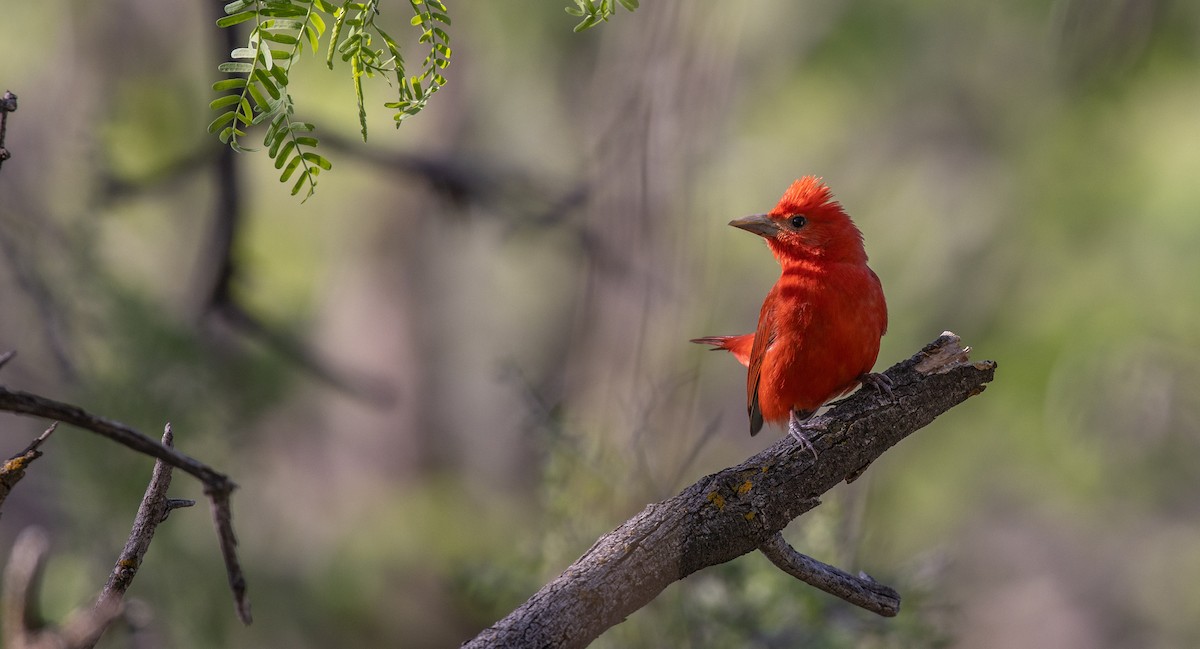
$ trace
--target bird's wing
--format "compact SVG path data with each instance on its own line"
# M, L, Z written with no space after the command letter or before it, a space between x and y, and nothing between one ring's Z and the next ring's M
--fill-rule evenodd
M867 268L870 278L873 282L875 291L873 292L878 298L878 305L875 305L874 312L878 314L880 318L880 337L887 333L888 321L887 309L881 282L875 272L869 268Z
M757 434L761 429L764 422L759 399L759 388L764 358L768 350L774 342L777 335L777 330L775 320L775 308L772 300L768 298L761 310L757 329L755 333L748 366L747 389L747 406L750 422L750 436Z

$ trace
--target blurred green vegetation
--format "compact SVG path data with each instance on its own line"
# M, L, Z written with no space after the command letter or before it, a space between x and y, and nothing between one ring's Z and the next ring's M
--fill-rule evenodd
M67 1L4 6L0 83L21 97L5 143L14 156L0 170L0 349L18 348L3 383L65 399L154 434L171 420L179 448L230 473L241 486L233 501L257 622L245 629L235 619L205 508L177 511L161 529L130 594L150 604L152 634L171 647L454 646L505 614L631 514L774 440L745 437L742 368L685 341L698 335L748 332L777 270L759 241L724 226L728 219L768 208L795 176L822 174L859 225L890 302L891 322L879 366L893 364L949 328L1000 368L988 390L909 439L787 531L799 550L891 583L906 597L898 619L879 620L799 584L755 554L687 578L596 642L603 647L1175 647L1200 645L1200 328L1200 4L1179 1L1087 0L1006 3L872 2L649 3L579 35L560 5L532 2L450 4L456 60L428 110L393 134L387 110L371 111L371 146L351 144L359 129L350 79L313 64L296 69L293 86L335 166L303 207L285 193L265 155L237 158L246 198L235 247L235 297L274 334L300 342L330 375L320 379L275 347L204 312L219 145L204 133L220 41L208 7L127 0L100 9ZM43 599L51 617L88 602L121 547L151 463L81 432L62 429L4 507L0 555L25 524L47 526L55 543ZM0 416L0 453L22 449L43 423ZM172 495L200 498L195 481L177 476ZM389 89L367 87L367 104L382 105ZM124 646L117 630L101 646Z

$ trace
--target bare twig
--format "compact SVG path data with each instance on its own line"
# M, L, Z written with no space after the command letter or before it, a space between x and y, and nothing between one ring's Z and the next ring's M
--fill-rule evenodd
M237 485L225 475L207 465L144 435L126 424L94 415L79 407L21 391L12 391L0 385L0 410L57 420L103 436L138 452L148 455L194 476L205 485L205 491L212 503L218 538L235 601L235 607L241 620L248 625L251 621L249 603L246 595L245 580L234 549L230 495Z
M133 581L152 540L158 525L165 520L173 507L195 505L194 501L168 499L166 495L171 482L172 467L159 459L154 465L150 481L137 511L130 535L98 599L98 605L110 599L120 600ZM173 433L168 422L162 438L163 445L169 447L173 445Z
M160 460L155 463L151 479L137 512L130 536L96 602L89 610L75 612L61 629L44 626L38 618L36 610L36 591L48 544L44 533L35 528L26 529L15 544L9 565L1 604L5 646L23 649L91 649L108 626L121 614L124 594L134 579L157 528L172 508L194 505L194 501L166 498L170 483L172 466ZM39 437L21 457L41 455L35 449L55 430L56 422ZM162 439L163 446L172 447L172 432L168 423Z
M7 496L18 481L24 477L25 470L32 461L40 457L43 453L38 449L54 431L57 426L57 422L50 425L45 431L32 441L26 449L8 459L0 468L0 505L2 505ZM0 357L0 366L5 358Z
M79 407L37 395L0 386L0 410L40 417L65 423L99 434L140 453L159 459L196 477L209 488L218 491L230 492L237 487L228 477L205 464L158 442L123 423L97 416Z
M10 152L6 149L4 145L6 134L8 113L17 111L17 96L10 91L6 90L0 97L0 165L11 157Z
M16 350L10 350L1 354L0 355L0 368L1 368L14 357L16 356Z
M220 547L227 569L228 583L234 595L236 609L239 616L247 625L252 619L249 600L246 595L246 581L240 565L236 550L237 541L233 529L228 492L205 492L210 496L214 521L217 530Z
M799 553L786 542L781 533L777 533L758 548L775 565L785 572L808 584L857 606L885 617L893 617L898 614L900 606L900 596L895 590L874 580L864 573L857 577L835 567Z
M674 497L648 507L599 540L574 563L521 606L463 646L468 647L581 647L656 597L668 585L700 569L728 561L762 546L795 518L816 506L819 496L841 482L859 474L882 453L947 410L981 392L994 376L995 362L970 362L957 336L947 332L917 354L885 372L893 386L893 396L885 400L867 389L836 403L827 414L808 420L803 432L820 454L818 462L789 435L741 464L703 478Z
M97 600L95 608L100 611L121 607L124 594L132 583L154 536L158 525L165 519L173 507L195 505L194 501L168 499L166 495L171 482L172 467L159 459L154 465L151 478L138 510L128 539L112 571ZM161 443L170 448L174 439L169 422L165 428ZM90 649L94 644L85 645L85 649Z
M2 645L8 649L83 649L93 645L105 628L120 615L120 601L111 601L103 605L75 612L60 629L42 625L37 612L37 588L48 547L48 541L44 532L37 528L27 528L17 537L5 572L0 607L0 621L3 625Z

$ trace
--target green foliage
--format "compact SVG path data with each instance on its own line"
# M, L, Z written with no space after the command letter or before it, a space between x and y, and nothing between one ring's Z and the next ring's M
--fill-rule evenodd
M350 64L362 138L368 138L362 78L381 75L398 89L399 99L384 106L396 109L396 125L423 109L434 92L447 83L443 73L452 55L447 32L442 28L451 22L442 0L409 0L414 15L410 23L423 31L418 42L429 47L419 74L407 77L400 48L395 39L374 23L379 13L379 0L356 2L347 0L339 6L325 0L234 0L225 6L226 16L216 21L220 29L253 22L246 46L232 50L229 61L218 66L219 70L236 76L216 82L212 88L221 95L211 102L210 108L220 112L207 129L236 151L253 151L240 143L250 127L264 122L269 124L263 143L276 168L282 170L280 182L293 182L291 192L294 196L307 186L306 199L314 193L319 172L331 169L332 163L314 150L318 144L314 124L293 120L294 104L289 88L289 75L293 64L300 59L306 43L314 54L320 50L328 19L334 23L327 44L326 65L333 70L335 54ZM385 47L372 46L379 40Z
M394 117L397 128L404 119L416 114L424 108L430 96L447 82L441 71L448 66L451 53L448 34L438 24L450 25L445 5L438 0L428 0L424 3L420 0L410 0L415 14L410 23L423 29L419 42L428 44L430 51L423 61L421 74L407 78L400 73L399 100L384 105L398 111ZM399 58L394 42L380 31L394 57Z
M602 22L606 22L616 11L617 2L631 12L639 8L639 0L598 0L575 0L575 7L565 7L566 13L583 19L574 27L574 32L580 32L588 29Z

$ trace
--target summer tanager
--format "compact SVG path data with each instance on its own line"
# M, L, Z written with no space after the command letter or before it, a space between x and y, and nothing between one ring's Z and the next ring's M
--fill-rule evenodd
M890 384L882 375L871 374L887 324L887 310L880 280L868 266L862 235L820 178L807 176L794 181L771 212L733 220L728 224L762 236L782 267L782 274L762 304L756 331L752 334L698 338L691 341L730 351L738 361L748 366L747 401L751 436L761 431L764 421L779 425L788 420L789 432L811 450L811 445L800 430L800 422L815 413L822 405L849 392L863 382L890 394Z

